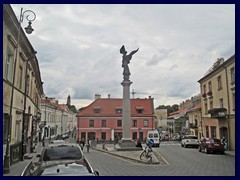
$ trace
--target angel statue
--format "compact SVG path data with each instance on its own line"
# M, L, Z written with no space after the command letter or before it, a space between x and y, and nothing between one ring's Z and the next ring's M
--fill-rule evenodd
M122 59L122 67L124 68L123 71L124 80L129 80L130 72L128 65L129 64L133 54L135 54L139 49L138 47L138 49L133 51L129 54L127 56L127 51L125 49L124 45L123 45L120 50L120 53L123 54Z

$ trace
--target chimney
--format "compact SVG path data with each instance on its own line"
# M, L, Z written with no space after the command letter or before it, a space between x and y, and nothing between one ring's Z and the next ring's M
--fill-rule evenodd
M108 94L108 99L110 99L110 94Z
M99 94L95 94L95 100L101 98L101 95Z

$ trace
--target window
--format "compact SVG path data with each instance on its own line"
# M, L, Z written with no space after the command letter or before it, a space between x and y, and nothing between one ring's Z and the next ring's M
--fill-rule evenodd
M210 137L209 136L209 128L210 127L206 126L206 138Z
M216 138L216 126L211 126L211 136L212 138Z
M94 127L94 120L89 120L89 127Z
M222 108L223 108L223 99L221 99L223 98L219 99L219 107Z
M204 83L203 88L203 93L206 93L206 85Z
M5 73L6 79L11 82L13 81L13 70L14 66L13 68L14 60L13 54L9 49L6 62Z
M222 80L220 75L217 79L218 85L218 90L221 90L222 88Z
M104 127L106 127L106 120L102 120L101 122L101 126Z
M136 110L137 114L143 114L144 107L142 106L136 106Z
M210 101L210 109L213 109L213 101Z
M209 114L208 113L208 108L207 103L203 104L205 105L205 115Z
M101 132L101 140L106 140L106 132Z
M122 114L122 109L116 109L116 114Z
M148 120L144 120L144 127L148 127Z
M117 120L117 127L122 127L122 120Z
M234 67L230 69L231 77L231 83L234 84L235 82L235 67Z
M95 114L99 114L101 111L101 109L99 108L94 108L94 112Z
M210 80L208 84L209 91L212 91L212 85Z
M133 127L137 127L137 120L133 120L133 124L132 125Z
M23 70L22 66L19 66L19 72L18 79L19 77L18 82L18 87L21 91L22 87L22 82L23 74Z
M132 138L133 140L137 140L137 132L133 132L132 134Z
M235 93L233 93L232 96L232 101L233 111L235 111Z

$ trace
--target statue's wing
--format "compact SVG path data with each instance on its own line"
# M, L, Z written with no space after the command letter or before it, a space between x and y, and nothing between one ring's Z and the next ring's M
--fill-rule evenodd
M122 54L126 53L126 51L124 45L120 48L120 53Z
M139 49L138 47L138 49L133 51L128 55L132 55L131 56L136 53Z
M135 54L139 49L138 47L138 49L133 51L130 53L129 52L128 58L129 56L129 60L131 60L133 54Z

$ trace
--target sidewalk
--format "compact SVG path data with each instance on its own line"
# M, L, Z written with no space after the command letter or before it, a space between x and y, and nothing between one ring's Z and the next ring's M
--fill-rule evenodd
M12 165L11 167L10 165L10 173L6 174L3 174L3 176L20 176L22 172L28 164L29 163L32 161L36 161L39 159L36 156L39 152L40 154L43 148L42 145L43 144L39 142L36 147L36 151L38 152L34 153L29 154L34 158L30 159L25 159L22 161L17 162L17 163Z

